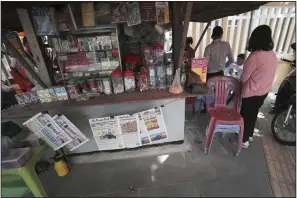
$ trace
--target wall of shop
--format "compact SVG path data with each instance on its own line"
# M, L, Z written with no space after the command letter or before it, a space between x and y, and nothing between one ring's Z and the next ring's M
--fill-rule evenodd
M79 108L69 109L65 112L60 112L65 114L67 118L83 132L90 140L90 141L86 143L72 152L70 153L81 153L94 151L99 150L94 139L89 122L89 119L93 118L97 118L109 116L114 116L118 115L134 113L163 105L165 106L162 109L164 117L165 124L168 132L168 138L165 142L170 142L184 140L184 133L185 111L185 99L167 99L165 100L151 100L139 102L114 104L108 105L96 106Z

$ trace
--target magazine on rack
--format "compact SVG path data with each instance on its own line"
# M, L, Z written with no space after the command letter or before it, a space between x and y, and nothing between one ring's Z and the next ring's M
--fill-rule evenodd
M34 116L22 124L28 127L38 138L42 138L46 143L56 151L57 150L72 142L72 139L61 129L59 125L58 126L54 120L53 120L49 114L39 113Z
M81 146L85 143L89 141L89 140L76 126L63 115L55 115L53 118L55 121L64 131L66 133L70 136L73 141L67 145L65 146L71 151L72 151Z
M125 147L128 148L135 148L141 146L141 141L140 136L138 123L137 114L132 114L134 115L123 115L117 116L122 134Z
M118 119L115 117L102 117L104 118L99 118L89 119L89 121L93 135L99 150L107 150L122 149L124 148L124 144L122 135L121 130L118 123Z
M151 143L159 143L163 142L168 138L168 134L167 131L163 117L162 111L161 107L157 107L159 108L154 108L146 111L140 112L142 119L142 124L139 125L144 125L144 126L146 133L148 133Z

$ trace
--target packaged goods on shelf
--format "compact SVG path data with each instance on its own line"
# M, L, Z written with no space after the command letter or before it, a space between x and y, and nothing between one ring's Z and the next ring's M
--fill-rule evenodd
M83 26L87 27L91 26L95 26L95 18L94 3L92 2L84 2L82 3L81 4L81 8L82 16Z
M126 13L127 25L130 26L137 25L142 23L140 14L139 3L137 2L132 2L134 3L130 3L126 4Z
M55 15L55 9L51 7L32 7L31 9L31 13L33 25L35 29L36 35L40 36L57 35L58 33L56 26Z
M155 2L156 6L156 12L157 20L157 24L163 24L168 23L170 22L169 13L169 3L167 2Z
M77 26L75 21L74 18L72 8L70 4L66 4L68 5L64 5L58 8L56 8L56 15L57 27L59 31L73 31L77 30Z

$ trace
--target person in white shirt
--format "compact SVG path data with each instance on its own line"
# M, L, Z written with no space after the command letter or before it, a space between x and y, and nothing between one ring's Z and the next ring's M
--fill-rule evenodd
M204 57L208 58L207 76L207 80L212 77L215 76L223 76L224 74L225 68L229 66L230 64L234 62L234 59L230 44L226 41L222 41L223 30L220 26L216 26L213 30L211 38L213 39L213 42L210 44L205 48ZM228 58L228 60L226 63L226 58Z
M226 75L235 77L236 78L240 79L243 69L243 65L245 60L245 54L240 54L237 56L236 67L235 65L235 70L234 72L233 64L230 65L230 66L226 68Z

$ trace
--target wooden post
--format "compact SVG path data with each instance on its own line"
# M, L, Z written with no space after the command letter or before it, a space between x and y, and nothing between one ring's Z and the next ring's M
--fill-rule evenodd
M10 50L14 57L18 59L23 66L32 76L40 85L43 88L47 88L46 84L43 82L37 74L27 62L18 51L4 35L2 33L1 39L4 44L5 44L6 48Z
M186 40L189 24L192 11L193 2L189 2L187 3L186 4L186 8L184 17L183 34L182 32L180 51L178 59L178 68L180 68L182 64L184 53L185 48ZM175 42L175 41L176 40L172 41Z
M182 2L172 2L173 5L172 10L173 11L172 18L172 25L173 23L172 30L172 38L173 42L172 47L172 59L174 62L174 68L177 69L178 67L178 59L180 51L181 41L181 37L182 31L181 33L182 28L181 9Z
M31 50L38 69L38 74L40 78L44 80L44 81L47 86L51 86L52 85L51 81L46 64L44 60L44 58L34 31L28 12L26 9L17 9L17 12L20 19L20 21L25 32L26 37Z
M1 68L3 73L6 78L6 83L7 81L8 85L12 85L11 84L9 80L9 76L10 78L8 71L7 71L5 66L4 66L2 58L1 59Z

